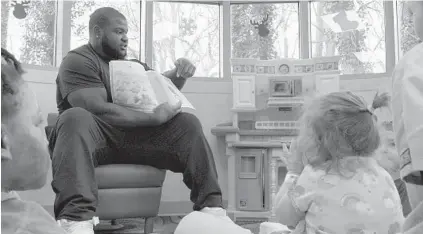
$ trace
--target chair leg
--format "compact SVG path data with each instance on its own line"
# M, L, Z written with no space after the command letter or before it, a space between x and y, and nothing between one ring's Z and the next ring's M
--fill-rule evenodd
M144 233L147 234L151 234L154 230L154 217L147 217L146 219L145 217Z
M104 222L102 221L94 227L94 230L98 232L107 232L119 230L124 228L125 226L121 224L118 224L116 220L111 220L111 222Z

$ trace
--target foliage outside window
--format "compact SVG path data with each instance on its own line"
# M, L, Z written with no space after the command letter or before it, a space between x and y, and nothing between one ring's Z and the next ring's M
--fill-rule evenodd
M318 1L312 2L310 7L311 17L311 39L312 57L341 55L340 68L343 74L382 73L386 72L386 57L385 34L384 11L383 0L358 0L354 1Z
M73 1L71 10L72 14L71 23L71 50L87 43L89 39L89 23L90 15L97 9L103 7L112 7L118 10L126 17L128 24L128 37L129 41L128 50L128 58L135 58L139 59L140 45L141 45L140 34L141 26L140 1L134 0L123 0L119 1L113 0L90 0L92 1L85 0L81 1Z
M27 16L23 19L18 19L14 16L14 12L24 9L14 8L9 1L1 1L1 46L8 49L12 53L23 63L27 64L43 66L54 66L55 45L56 9L56 1L37 0L39 1L31 1L26 9Z
M382 73L386 72L386 47L395 46L385 44L385 27L395 27L391 25L384 25L385 14L383 0L350 0L348 1L311 1L308 5L310 12L309 22L310 31L304 30L300 32L300 8L305 5L295 2L241 4L237 1L230 5L231 15L224 19L231 19L231 39L232 57L243 58L275 59L282 58L300 58L300 46L304 43L301 38L310 38L310 53L312 57L342 55L341 69L344 74ZM145 29L141 23L140 0L85 0L71 1L71 29L56 29L56 18L63 15L63 12L56 12L58 1L50 0L30 1L26 18L18 19L13 16L14 8L9 1L1 1L1 45L16 55L23 63L42 66L55 66L55 30L71 30L71 38L63 38L63 43L73 49L88 42L88 26L89 16L95 9L105 6L111 6L122 12L128 18L130 41L128 51L128 58L140 58L140 45L146 41L140 35L140 31ZM224 26L219 24L222 17L219 4L200 4L194 3L158 2L153 3L153 33L146 33L147 36L152 36L153 52L153 66L158 70L166 70L173 66L173 62L180 57L186 57L192 60L197 66L196 76L207 77L222 77L221 71L220 36ZM398 40L400 56L422 41L414 33L411 15L403 1L395 1L398 19ZM260 23L266 16L269 35L262 37L250 20ZM343 19L345 29L339 30L341 24L334 28L335 17ZM360 23L359 27L353 27L355 21ZM332 24L328 22L327 18L332 18Z
M153 16L153 67L160 71L164 71L173 68L175 60L181 57L185 57L191 60L197 67L195 76L200 77L221 77L220 72L220 10L219 5L209 4L178 3L162 2L155 2L153 6L154 7Z
M231 24L232 58L255 58L265 60L284 58L299 58L299 3L277 3L275 4L231 4ZM260 35L260 30L269 30L267 35Z
M407 6L406 2L402 1L401 2L397 2L397 8L399 37L399 42L400 57L411 49L416 45L422 42L415 32L413 24L412 14L410 10Z

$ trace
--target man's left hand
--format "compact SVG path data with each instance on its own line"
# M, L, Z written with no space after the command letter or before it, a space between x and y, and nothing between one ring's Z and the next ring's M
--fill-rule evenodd
M177 77L188 78L192 77L195 74L196 68L192 62L185 58L180 58L175 61L175 65L177 72Z

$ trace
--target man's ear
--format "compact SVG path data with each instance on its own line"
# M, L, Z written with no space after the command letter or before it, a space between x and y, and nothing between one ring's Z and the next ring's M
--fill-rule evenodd
M97 25L95 27L94 25L94 30L95 38L97 39L102 37L102 33L103 33L101 28Z

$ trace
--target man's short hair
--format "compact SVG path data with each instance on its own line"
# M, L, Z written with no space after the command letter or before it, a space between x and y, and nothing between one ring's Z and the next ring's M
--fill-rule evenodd
M98 27L103 28L106 26L110 23L110 19L114 17L120 17L125 18L125 16L117 10L111 7L103 7L96 10L90 15L89 26L89 30L90 36L94 31L94 27L96 26L100 26Z

